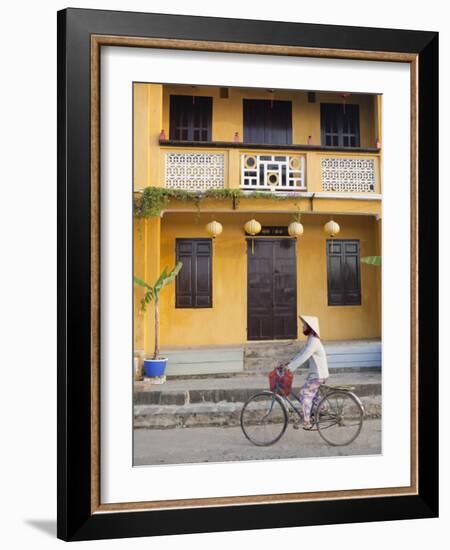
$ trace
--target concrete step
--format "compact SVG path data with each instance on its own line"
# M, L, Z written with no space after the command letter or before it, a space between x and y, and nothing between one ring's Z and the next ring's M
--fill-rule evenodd
M251 376L215 377L211 376L202 378L183 378L169 379L163 384L153 385L150 379L134 383L134 404L139 405L175 405L180 406L198 403L217 403L225 401L231 403L244 402L255 393L269 388L268 376L258 374ZM350 384L355 387L355 393L360 396L369 396L381 394L381 371L365 371L345 373L341 371L331 374L327 385L346 385ZM294 391L298 392L306 377L306 369L297 369L294 381Z
M243 402L231 402L224 401L217 403L193 403L182 405L158 405L154 404L142 405L134 405L134 427L144 429L160 429L202 427L228 427L240 425L240 418ZM374 395L361 398L365 411L365 418L381 418L381 397ZM290 412L290 421L298 419L297 414Z
M221 388L211 389L205 388L201 389L175 390L156 389L148 392L142 391L135 392L134 397L134 403L137 405L176 405L180 406L184 405L200 403L218 403L226 401L230 403L241 402L245 402L252 394L268 389L268 383L262 383L257 386L253 385L245 386L238 388ZM354 384L355 392L360 397L366 396L379 395L381 392L381 383L369 383L363 384ZM301 385L294 385L294 393L298 394Z

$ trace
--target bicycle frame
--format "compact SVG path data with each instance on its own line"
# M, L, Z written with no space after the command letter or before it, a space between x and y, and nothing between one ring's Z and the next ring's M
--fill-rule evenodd
M314 415L317 405L319 405L323 398L338 390L339 391L344 392L354 397L360 406L364 414L364 408L362 403L358 396L351 391L345 388L334 387L329 387L325 385L321 385L318 389L319 399L314 398L311 410L311 415ZM284 392L282 385L276 384L274 392L281 398L287 412L289 413L289 407L296 413L300 420L303 420L303 412L298 409L296 405L290 397L292 395L301 406L300 398L291 390L287 396ZM315 426L313 430L317 429Z
M291 390L287 396L282 390L283 389L280 384L276 384L274 392L276 394L281 398L283 403L286 408L286 411L289 412L289 406L298 416L302 421L303 415L302 411L298 409L296 405L288 396L293 396L298 402L301 406L300 398Z

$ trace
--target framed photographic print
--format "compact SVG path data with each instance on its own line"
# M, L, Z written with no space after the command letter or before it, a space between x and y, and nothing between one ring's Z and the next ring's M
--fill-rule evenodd
M59 209L58 490L58 537L76 540L434 517L438 514L437 209L437 122L438 34L431 32L73 9L58 13L58 205Z

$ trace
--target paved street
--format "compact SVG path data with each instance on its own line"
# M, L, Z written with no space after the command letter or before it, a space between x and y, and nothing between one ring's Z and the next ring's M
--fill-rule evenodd
M286 458L315 457L375 454L381 453L381 419L365 420L360 436L351 445L344 447L332 447L325 443L317 432L307 432L301 429L295 431L290 424L283 437L271 447L256 447L247 440L239 427L199 427L156 430L152 429L135 429L134 434L134 465L191 463Z

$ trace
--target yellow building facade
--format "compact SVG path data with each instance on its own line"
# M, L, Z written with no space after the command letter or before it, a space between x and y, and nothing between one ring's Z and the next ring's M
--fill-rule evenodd
M381 254L382 193L381 170L381 97L373 95L149 84L134 84L134 197L139 206L148 188L167 191L159 207L148 216L135 215L134 274L152 284L164 267L183 261L183 267L176 281L161 292L160 345L162 349L193 348L243 345L253 341L303 339L298 313L319 316L323 340L363 340L381 338L381 268L361 263L361 257ZM135 287L134 348L150 355L154 344L153 308L142 314L139 307L142 291ZM218 221L224 230L214 239L205 228L210 221ZM304 233L294 238L289 234L289 225L300 218ZM262 230L253 236L244 231L245 223L254 218ZM333 237L323 229L332 218L341 227Z

